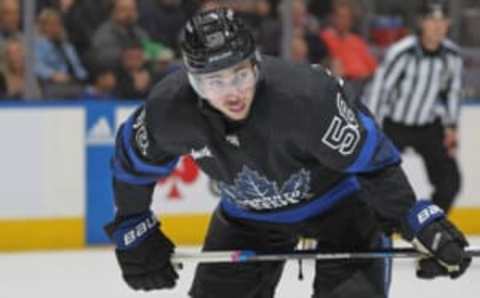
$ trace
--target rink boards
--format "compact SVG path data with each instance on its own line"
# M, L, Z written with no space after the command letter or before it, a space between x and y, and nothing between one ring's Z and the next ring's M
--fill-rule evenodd
M109 160L113 150L114 134L119 125L138 104L133 102L49 102L40 104L0 103L0 128L2 139L2 153L0 157L1 200L0 207L0 250L10 250L40 248L72 248L109 243L101 228L113 215L112 193L110 177ZM215 208L219 199L211 182L198 168L190 158L184 156L172 176L158 182L154 196L154 209L161 219L163 227L178 244L197 244L202 241L211 211ZM464 181L463 189L451 218L467 232L480 235L480 157L480 139L478 131L480 124L480 105L466 105L462 113L460 147L459 153ZM411 152L404 156L404 166L419 197L428 197L430 190L421 162L415 154Z

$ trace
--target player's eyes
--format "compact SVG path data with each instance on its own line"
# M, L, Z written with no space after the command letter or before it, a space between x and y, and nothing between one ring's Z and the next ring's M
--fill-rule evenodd
M215 88L219 88L224 86L224 85L223 81L217 80L212 80L208 82L209 87Z
M246 71L242 71L237 75L241 78L245 78L248 74L248 72Z
M239 82L243 82L250 78L250 71L248 70L244 70L237 73L236 78Z

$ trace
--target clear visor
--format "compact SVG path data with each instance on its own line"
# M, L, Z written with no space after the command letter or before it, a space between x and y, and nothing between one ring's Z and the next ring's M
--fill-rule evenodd
M216 96L220 96L225 95L231 92L237 92L254 87L258 78L258 71L256 66L252 64L251 60L247 60L236 65L226 69L215 72L203 74L188 74L189 80L191 85L198 95L204 98L209 98L213 94Z

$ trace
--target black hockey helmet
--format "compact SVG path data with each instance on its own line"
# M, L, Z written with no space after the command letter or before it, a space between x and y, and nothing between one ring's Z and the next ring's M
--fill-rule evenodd
M201 12L190 19L186 24L181 35L181 41L180 45L183 57L184 63L189 73L196 74L207 73L217 71L234 65L249 58L256 59L256 45L252 34L240 20L235 15L233 10L224 8L215 9Z
M419 8L419 14L422 18L423 17L448 18L450 13L449 0L421 0Z

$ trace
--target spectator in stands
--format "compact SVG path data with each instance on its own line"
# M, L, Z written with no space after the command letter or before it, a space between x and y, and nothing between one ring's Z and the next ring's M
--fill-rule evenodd
M177 47L178 43L178 38L180 30L183 26L187 19L185 12L181 8L179 0L143 0L138 2L139 16L139 23L148 33L151 39L158 43L160 43L174 51L178 57L179 52Z
M59 12L56 10L47 8L42 11L38 17L39 25L39 35L35 42L35 55L36 59L34 69L36 75L40 78L44 91L45 98L68 98L77 97L83 88L83 83L87 78L87 72L81 63L75 49L69 41L66 36Z
M149 51L144 51L146 57L148 61L148 67L152 76L153 83L160 80L166 75L171 72L176 70L180 67L182 67L181 61L175 58L173 51L169 51L164 49L159 49L155 54L147 55Z
M324 20L328 18L328 17L331 13L332 12L333 0L323 0L319 1L309 1L308 10L319 19L322 24Z
M318 28L314 17L308 13L306 5L304 0L293 0L292 5L292 15L293 35L301 35L306 42L308 47L308 59L310 63L321 63L328 57L328 53L325 43L317 36ZM278 21L263 22L262 25L259 37L259 42L262 52L271 55L281 55L282 29L282 24Z
M25 83L25 79L24 48L21 40L17 38L13 37L4 42L0 56L4 57L5 64L0 74L0 100L17 100L24 99ZM36 98L40 97L40 90L35 81L34 83L34 97Z
M115 99L114 92L117 82L115 75L115 71L109 67L105 67L99 64L92 68L90 79L91 83L85 89L79 98L86 100L102 100Z
M95 33L93 37L92 44L93 55L96 61L100 61L111 67L117 66L121 59L122 51L125 46L135 41L139 41L144 42L150 40L148 33L138 25L138 17L137 2L134 0L114 0L110 18L101 25Z
M1 0L0 3L0 48L5 40L11 38L21 38L22 34L20 23L20 7L19 0Z
M58 10L62 15L68 11L73 5L77 0L36 0L36 4L35 7L38 13L42 11L47 8L52 8ZM79 2L83 1L85 0L79 0L81 1Z
M121 54L121 60L120 67L117 72L117 80L118 82L115 94L119 99L144 99L147 95L152 85L152 77L147 66L143 50L140 43L136 42L133 42L125 48L124 48Z
M244 4L242 6L237 4L238 9L243 9L243 12L237 13L244 21L250 28L255 39L260 40L261 39L262 29L263 24L273 24L273 26L279 26L278 20L272 17L272 8L268 0L250 0L246 2L239 2Z
M91 41L92 37L102 22L108 18L111 4L111 0L55 0L60 2L56 6L61 12L66 31L67 31L69 39L76 49L83 64L89 69L90 67L90 57L88 57L88 51L91 46Z
M342 77L351 83L357 96L363 92L363 88L365 84L373 75L378 64L376 58L372 55L366 42L359 35L352 32L352 28L354 21L354 8L352 4L349 0L338 0L333 5L333 11L331 17L331 25L320 33L328 48L330 57L330 69L337 75Z
M308 45L303 35L299 35L297 34L293 36L291 47L291 60L295 62L302 63L307 63L309 62L309 58Z

